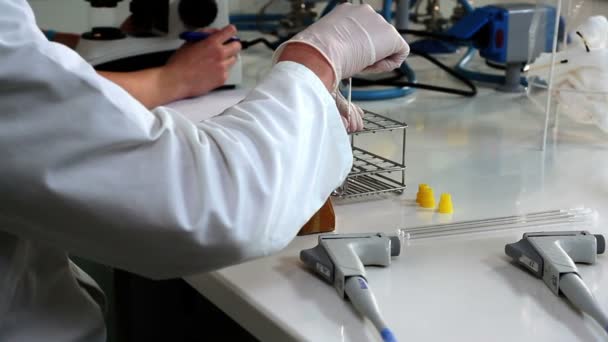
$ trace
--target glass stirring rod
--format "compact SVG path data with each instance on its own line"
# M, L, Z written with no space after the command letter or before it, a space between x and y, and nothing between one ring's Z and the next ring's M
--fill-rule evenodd
M347 116L348 120L350 120L352 100L352 77L349 77L348 94L348 105ZM352 3L352 0L347 1L350 3Z
M352 98L352 78L353 77L349 78L348 93L348 114L347 116L350 121L351 110Z

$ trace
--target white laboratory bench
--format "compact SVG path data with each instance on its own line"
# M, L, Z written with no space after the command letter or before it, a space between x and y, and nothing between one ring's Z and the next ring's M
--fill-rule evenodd
M335 203L338 233L367 232L394 232L398 228L438 222L446 222L583 206L597 210L599 214L598 227L592 232L608 234L605 227L608 205L608 135L591 126L582 126L562 118L545 152L539 150L544 116L522 96L500 93L488 88L480 88L479 96L471 99L425 91L406 98L388 101L360 103L363 107L409 124L406 157L408 187L403 195ZM521 239L523 230L455 237L417 240L405 246L401 256L388 268L367 268L367 276L385 317L399 341L608 341L608 335L591 319L580 314L563 299L555 296L543 282L511 264L504 252L504 245ZM299 251L317 245L317 235L297 238L279 254L210 273L187 277L187 282L260 340L265 341L379 341L380 337L370 323L359 316L347 301L339 298L335 289L307 270L299 260ZM450 217L416 207L414 202L418 183L429 183L437 196L444 191L452 194L456 212ZM579 267L582 276L604 307L608 311L608 256L600 256L596 265ZM246 85L251 86L269 70L269 53L258 47L246 52L244 58ZM398 141L389 135L378 135L364 143L385 156L397 153ZM454 86L445 75L413 59L421 81Z

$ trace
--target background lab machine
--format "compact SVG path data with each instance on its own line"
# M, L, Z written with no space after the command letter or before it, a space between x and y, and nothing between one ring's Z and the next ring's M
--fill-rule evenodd
M132 0L129 5L130 17L117 20L116 13L117 3L123 0L87 0L90 4L89 14L90 30L84 33L76 51L86 60L99 70L110 71L132 71L156 66L163 65L175 50L185 42L179 38L180 33L188 30L207 27L220 28L229 24L229 1L201 0ZM240 84L242 79L241 61L239 59L232 69L226 84L232 86Z

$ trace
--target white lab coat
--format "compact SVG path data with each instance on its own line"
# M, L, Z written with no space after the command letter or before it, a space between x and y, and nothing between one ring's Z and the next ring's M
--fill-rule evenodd
M216 118L194 125L179 113L162 107L150 112L116 85L102 78L75 53L57 44L49 43L37 28L33 14L25 0L0 0L0 341L103 341L106 335L98 304L82 288L82 276L68 263L67 252L156 279L174 277L211 270L270 254L284 247L348 174L352 161L349 142L334 102L319 79L305 67L294 63L281 63L239 104Z

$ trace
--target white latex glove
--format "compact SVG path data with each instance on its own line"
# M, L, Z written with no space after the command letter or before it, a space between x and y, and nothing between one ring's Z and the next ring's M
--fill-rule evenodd
M348 108L349 106L349 102L342 94L338 89L332 94L336 101L337 107L342 117L343 122L348 132L356 132L361 130L364 128L364 124L363 120L364 112L360 107L355 104L351 102L350 105L350 113Z
M576 35L576 32L580 32L583 36L588 45L591 50L606 48L608 47L608 19L603 16L593 16L588 18L585 22L578 26L570 35L572 38L573 43L572 45L580 47L584 47L584 43L582 39Z
M592 16L570 33L573 42L564 50L556 53L556 61L568 60L568 63L557 63L554 70L553 83L555 100L560 104L560 112L565 114L574 121L585 124L593 124L608 133L608 113L606 109L608 101L608 20L602 16ZM552 56L550 53L543 53L535 60L527 74L529 78L538 77L543 80L549 79ZM591 52L586 51L583 40L575 32L581 32Z
M337 89L340 81L361 72L381 72L390 71L400 66L409 54L409 46L393 26L391 25L369 5L354 5L347 3L338 6L330 13L280 46L275 53L273 60L276 61L287 44L298 43L306 44L316 49L328 61L332 68L335 76L335 80L332 92L349 131L353 128L363 128L362 119L363 111L357 106L351 105L350 118L348 114L348 103Z

